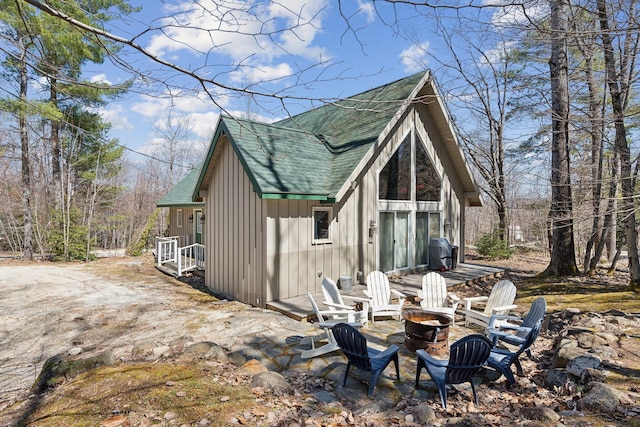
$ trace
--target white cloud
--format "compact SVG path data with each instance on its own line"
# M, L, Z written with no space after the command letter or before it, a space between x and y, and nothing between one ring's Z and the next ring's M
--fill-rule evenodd
M198 2L184 1L176 5L164 7L168 16L158 21L164 26L162 32L153 36L147 48L150 52L163 57L180 52L187 51L199 56L213 54L223 54L233 59L237 63L244 61L252 64L268 62L273 58L283 55L299 55L316 60L324 53L324 49L312 44L320 29L327 0L313 0L302 3L297 0L284 0L277 2L258 2L250 0L232 0L224 1L202 0Z
M413 45L401 52L399 56L406 72L412 72L410 73L418 72L425 69L428 61L429 42L425 41L420 43L419 45Z
M274 66L259 66L248 68L243 68L231 74L231 80L235 82L249 83L260 82L265 82L272 81L291 76L294 72L292 68L286 63L282 63Z
M92 83L100 83L110 85L112 85L112 81L108 80L106 74L99 74L91 77L89 80Z
M485 65L503 63L507 58L510 52L518 46L518 42L514 41L500 41L495 47L484 52L484 56L480 58L480 64Z
M371 23L375 21L376 16L376 12L374 6L372 2L363 2L362 0L358 0L358 4L360 13L364 15L366 19L367 23Z
M129 122L127 114L124 110L122 105L114 104L110 104L109 108L102 108L97 110L97 111L105 121L111 124L114 130L131 131L136 128Z
M499 5L504 4L504 6L496 11L491 18L491 24L498 28L508 28L521 27L529 24L533 22L537 22L543 17L548 15L549 11L549 6L546 1L534 0L523 5L513 5L501 0L488 0L487 4Z
M213 103L206 93L204 91L191 94L178 93L170 94L166 92L161 96L141 95L141 101L133 104L131 110L147 118L154 118L165 115L170 110L174 113L179 115L186 113L209 111L219 109ZM215 98L219 105L225 97Z

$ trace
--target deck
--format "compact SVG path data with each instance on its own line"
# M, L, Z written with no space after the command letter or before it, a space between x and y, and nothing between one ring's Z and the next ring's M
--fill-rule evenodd
M458 285L471 283L488 279L501 277L507 271L502 268L475 264L459 263L456 269L450 271L446 271L441 273L446 279L448 288L452 288ZM276 311L280 312L296 320L306 320L312 313L312 309L307 295L303 295L267 303L267 308ZM416 296L421 287L422 277L426 272L419 273L390 278L391 287L409 296ZM365 285L354 283L350 291L340 291L345 295L365 297L362 291L366 289ZM324 300L323 292L319 291L313 295L315 300L319 303Z

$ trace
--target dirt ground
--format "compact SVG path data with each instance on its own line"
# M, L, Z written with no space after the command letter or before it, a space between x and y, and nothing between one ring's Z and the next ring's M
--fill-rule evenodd
M104 259L88 264L23 263L14 261L0 261L0 391L0 413L8 405L25 396L48 358L73 347L96 346L111 348L116 358L128 356L134 343L141 341L165 342L188 333L196 340L206 340L205 330L201 330L194 321L204 324L212 323L222 314L210 308L210 298L187 284L181 284L157 271L153 266L151 256L140 258L118 258ZM112 270L119 274L108 274Z

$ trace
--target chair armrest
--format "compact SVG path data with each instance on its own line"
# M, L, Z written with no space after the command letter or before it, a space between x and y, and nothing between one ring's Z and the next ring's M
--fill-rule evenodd
M361 322L350 322L348 323L343 320L322 320L317 323L317 327L320 328L331 328L336 325L340 323L345 323L355 328L359 328L363 326Z
M421 299L425 299L425 295L422 290L420 290L416 291L416 293L417 297Z
M517 321L521 322L522 320L519 316L506 315L496 314L492 314L487 327L488 329L492 328L503 329L516 329L520 326L517 325L506 323L503 324L502 321ZM496 320L501 320L500 324L496 326L495 323Z
M452 300L452 302L458 303L460 300L458 296L454 293L449 293L447 294L448 298Z
M363 292L367 297L369 300L373 299L373 295L367 290L363 290Z
M325 316L346 315L353 314L355 310L351 309L348 309L350 310L324 310L319 312L320 315Z
M371 357L372 361L374 359L383 359L388 357L392 355L398 351L399 347L396 345L392 345L382 352L379 353L374 356Z
M345 305L338 304L326 301L322 303L327 306L332 307L339 309L341 309L344 311L356 311L353 307ZM334 311L327 311L329 312L324 312L327 313L335 314L338 312Z
M422 349L418 349L417 351L416 349L416 354L428 364L443 367L447 367L448 365L448 359L437 359L431 356L429 353Z
M476 303L485 302L488 300L488 296L480 296L478 297L472 297L464 298L463 300L465 303L465 308L466 310L470 310L473 303Z
M392 294L399 298L404 299L406 298L406 295L394 289L392 289L390 290Z
M511 305L510 305L495 307L492 308L492 312L495 313L508 311L517 308L517 305L513 304Z
M343 299L348 299L357 302L365 303L366 302L368 303L370 300L370 298L355 297L355 296L342 295Z

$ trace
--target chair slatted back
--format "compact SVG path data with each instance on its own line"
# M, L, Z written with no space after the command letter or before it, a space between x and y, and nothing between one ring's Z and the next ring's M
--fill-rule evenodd
M381 306L389 304L391 293L388 277L382 271L373 271L367 275L367 290L372 297L372 305L377 306Z
M445 278L437 272L430 272L423 276L422 283L422 291L424 299L421 302L421 308L438 307L445 307L447 298L447 287Z
M478 334L473 334L462 338L455 342L451 347L450 352L449 363L446 370L446 382L450 384L458 384L470 381L485 363L489 357L492 347L492 343L485 336Z
M347 358L350 364L360 369L370 371L372 370L371 361L368 354L366 338L356 329L348 324L340 323L333 327L332 331L335 339L339 346L343 351Z
M484 312L485 315L490 316L493 314L493 308L503 306L512 305L515 299L516 293L516 287L511 281L503 280L496 283L493 287L486 304ZM498 314L504 314L503 312Z
M320 310L311 293L308 293L308 296L313 309L318 321L318 322L323 323L325 319L324 318L320 312Z
M531 328L539 321L543 319L546 314L547 305L546 301L542 296L534 300L527 315L523 318L522 327Z
M322 281L322 289L325 301L330 302L336 304L345 305L342 297L335 282L329 278L324 278ZM335 310L332 306L328 308Z

